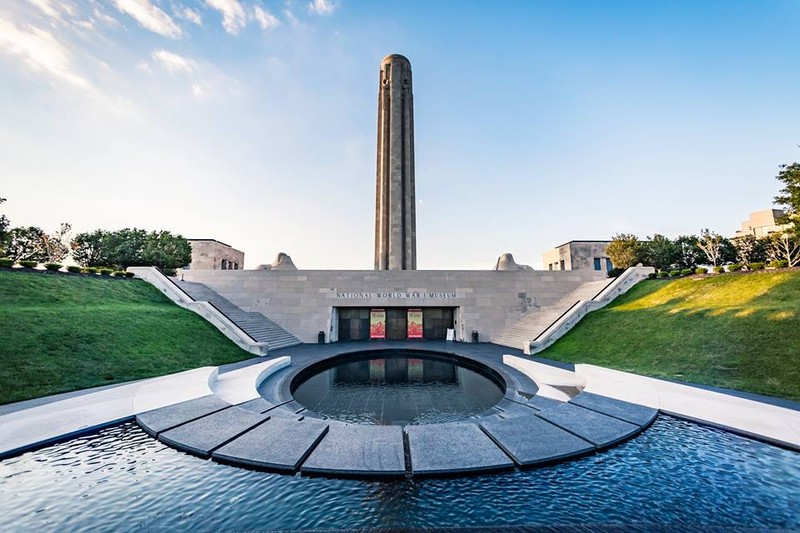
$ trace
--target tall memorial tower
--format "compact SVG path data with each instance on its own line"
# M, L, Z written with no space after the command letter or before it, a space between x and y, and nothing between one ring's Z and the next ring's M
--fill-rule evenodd
M381 63L378 101L376 207L375 224L375 270L416 270L416 238L413 111L412 76L410 61L402 55L393 54L384 58Z

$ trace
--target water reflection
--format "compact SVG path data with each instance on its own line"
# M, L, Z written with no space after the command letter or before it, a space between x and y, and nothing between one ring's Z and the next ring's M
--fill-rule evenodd
M300 384L292 395L298 402L319 414L347 422L386 425L401 425L448 422L479 414L499 402L503 394L502 389L490 379L475 371L448 360L398 355L343 362L319 372Z

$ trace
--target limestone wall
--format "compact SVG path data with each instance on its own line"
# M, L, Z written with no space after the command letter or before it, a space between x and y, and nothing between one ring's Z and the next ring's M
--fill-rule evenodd
M605 278L605 272L585 271L546 272L542 271L239 271L209 271L191 270L184 273L184 280L202 282L243 309L262 313L305 342L316 342L318 331L326 331L326 339L336 338L336 321L332 309L342 307L456 307L456 340L470 340L472 330L478 330L482 341L489 341L507 325L517 320L532 307L551 305L583 283Z

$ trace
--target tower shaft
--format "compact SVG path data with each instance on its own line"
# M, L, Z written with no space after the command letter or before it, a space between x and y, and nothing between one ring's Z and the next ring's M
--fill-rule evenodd
M375 270L416 270L416 242L414 152L412 77L410 62L403 56L394 54L383 59L381 66L378 102L375 243Z

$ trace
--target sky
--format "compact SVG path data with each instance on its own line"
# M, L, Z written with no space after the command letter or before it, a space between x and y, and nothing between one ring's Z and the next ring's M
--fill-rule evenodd
M0 0L0 197L8 199L0 208L15 226L35 225L52 232L64 221L76 232L131 227L171 231L189 238L213 238L246 252L245 268L271 262L280 251L288 253L300 269L373 269L376 121L379 66L383 56L399 52L411 60L414 77L418 269L491 269L501 253L512 252L517 262L542 268L541 253L570 240L605 240L622 231L640 236L698 234L703 227L731 236L750 212L770 208L780 186L775 177L781 164L800 160L800 3L795 0L538 1L175 0Z

